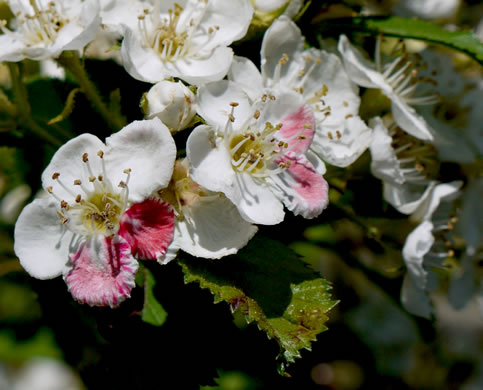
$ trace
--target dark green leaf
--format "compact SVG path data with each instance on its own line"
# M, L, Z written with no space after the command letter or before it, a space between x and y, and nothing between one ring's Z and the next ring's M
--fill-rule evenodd
M255 321L260 329L264 330L270 338L274 338L280 345L282 352L282 372L286 362L293 362L296 357L300 357L299 351L303 348L310 350L311 342L315 340L317 335L328 328L324 325L328 318L326 314L336 303L329 294L330 287L329 283L307 267L290 249L280 243L264 238L256 238L236 256L231 256L218 261L210 261L191 257L184 255L179 261L184 271L186 283L198 282L202 288L208 288L214 296L215 303L224 301L230 304L231 309L242 313L248 322Z
M460 51L466 53L480 63L483 63L483 45L473 32L463 31L449 31L437 25L427 21L415 19L408 19L399 17L379 16L377 17L365 17L347 18L329 19L323 20L319 25L322 30L331 31L335 29L345 31L352 30L359 31L374 35L378 35L382 34L386 36L416 39L444 45Z
M155 326L159 326L163 325L167 317L167 313L162 306L157 300L153 292L155 284L155 280L152 274L147 267L143 267L140 271L142 274L141 283L144 287L145 296L144 305L142 313L142 320L145 322Z

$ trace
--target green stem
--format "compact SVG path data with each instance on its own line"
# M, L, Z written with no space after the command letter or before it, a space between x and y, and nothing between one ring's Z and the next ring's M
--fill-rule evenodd
M83 66L77 53L72 51L66 51L61 54L57 61L62 66L74 76L82 91L88 98L92 106L103 118L112 130L117 131L126 125L124 119L119 115L110 111L109 110L103 101L94 83L89 78L84 66Z
M15 117L17 114L17 109L15 105L11 103L7 96L3 91L4 90L0 89L0 112L4 112L5 113L11 117Z
M31 114L31 107L28 98L27 90L22 80L19 67L16 63L7 62L12 82L12 88L16 104L19 109L17 113L19 122L23 126L39 137L57 147L61 146L62 142L53 136L45 129L32 119Z

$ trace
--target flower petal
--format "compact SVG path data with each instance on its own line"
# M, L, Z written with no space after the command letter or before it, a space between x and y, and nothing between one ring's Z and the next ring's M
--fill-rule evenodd
M265 85L272 86L278 82L278 77L282 80L290 75L293 71L291 62L295 56L295 53L303 51L304 39L299 28L287 17L282 15L274 21L265 34L263 39L261 53L262 59L261 63L262 67L262 73ZM280 66L280 61L284 53L289 57L289 66L283 65L280 70L280 76L276 77L276 68Z
M71 269L64 274L64 279L73 297L80 302L93 306L109 306L113 308L129 297L132 289L135 285L135 275L139 263L132 257L130 245L120 236L109 237L99 236L94 236L81 245L77 252L71 255Z
M69 254L75 251L78 243L75 235L60 224L59 217L57 213L59 206L56 201L51 198L46 198L35 200L24 208L17 221L14 234L15 239L14 250L19 259L21 264L30 275L39 279L48 279L56 277L62 274L69 259Z
M155 199L146 199L144 202L133 204L123 215L120 225L119 235L125 239L131 247L132 254L137 258L155 260L164 255L173 238L174 232L174 213L172 208L168 203Z
M263 91L263 84L262 77L259 70L251 60L244 57L234 56L228 75L228 78L234 82L242 88L252 101L254 101L262 95Z
M190 176L195 182L212 191L217 192L223 192L232 186L235 176L231 163L231 158L223 144L215 144L222 142L220 139L215 140L212 127L201 125L194 129L188 138L186 148L187 157L190 163Z
M328 184L311 163L304 155L297 156L290 154L281 158L276 162L289 162L290 166L287 170L269 179L274 185L275 192L288 209L292 211L295 215L301 215L305 218L315 218L328 206Z
M431 301L429 296L427 292L423 289L416 286L414 281L411 275L406 274L403 281L401 292L401 301L405 309L409 312L415 315L425 318L429 319L433 311Z
M51 161L42 174L42 183L45 190L51 185L54 192L58 197L67 200L75 198L78 189L74 185L74 180L85 178L90 176L87 167L82 158L83 154L86 153L90 156L89 162L95 175L102 174L101 161L95 155L100 151L105 151L106 147L104 143L95 136L90 134L82 134L63 145L54 155ZM54 173L60 173L59 180L67 187L68 191L55 180L52 177Z
M244 37L248 29L253 13L253 9L250 3L244 0L232 0L228 2L225 0L210 0L201 25L207 28L217 25L218 29L213 32L215 35L210 42L203 47L204 50L211 50L216 46L228 46L233 42Z
M372 159L371 164L371 173L379 179L390 183L402 185L406 180L402 171L401 171L399 162L392 146L393 139L388 133L388 131L381 118L377 117L371 120L370 125L373 129L372 141L369 147L370 149Z
M432 235L433 224L428 221L424 221L414 230L409 234L403 247L402 254L408 270L408 272L412 277L417 287L423 289L426 287L428 273L423 266L423 260L425 255L429 252L435 241L433 234Z
M343 59L345 70L352 81L361 86L368 88L379 88L386 92L393 90L386 82L381 74L374 69L373 63L363 57L361 53L353 46L351 44L345 35L341 35L338 44L338 49Z
M176 147L173 139L168 129L157 117L151 120L135 121L128 125L118 132L106 139L107 150L104 157L108 174L113 185L126 180L126 175L122 170L132 169L128 185L130 202L140 202L150 196L154 191L167 186L172 174L176 152Z
M333 128L327 127L318 128L314 136L310 149L326 162L339 167L345 167L351 164L360 157L368 147L372 138L372 130L357 116L345 119L341 126Z
M253 113L250 104L248 96L241 87L230 81L224 80L211 83L201 86L198 91L198 113L206 120L207 124L211 125L219 132L223 132L226 126L233 108L229 103L238 103L233 112L234 120L231 125L233 129L238 130L243 126L245 122Z
M387 94L392 102L392 112L395 122L405 131L409 134L419 139L431 141L433 139L432 130L421 115L420 115L411 107L395 94Z
M257 227L251 224L243 219L235 206L222 194L211 196L207 199L202 197L186 211L184 220L176 223L174 242L179 248L193 256L214 259L218 259L225 256L237 253L238 250L247 244L257 231Z
M151 83L155 83L175 75L170 73L158 56L151 48L145 48L136 33L127 26L123 26L124 36L121 48L122 63L127 72L134 78L138 80Z
M288 142L290 151L298 155L306 152L309 148L315 132L315 119L311 108L307 105L303 104L294 112L281 119L282 126L281 130L277 132L277 137Z
M237 172L235 179L231 188L226 189L225 194L237 207L241 215L246 221L258 224L269 225L274 225L283 221L285 214L283 210L283 204L264 181L254 179L250 174Z

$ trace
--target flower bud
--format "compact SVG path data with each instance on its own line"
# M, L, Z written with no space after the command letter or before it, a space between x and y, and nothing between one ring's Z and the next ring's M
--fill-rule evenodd
M187 127L196 113L195 104L195 95L181 81L175 82L163 80L152 87L143 97L141 104L143 110L147 118L150 119L157 116L172 132L176 132L182 130Z

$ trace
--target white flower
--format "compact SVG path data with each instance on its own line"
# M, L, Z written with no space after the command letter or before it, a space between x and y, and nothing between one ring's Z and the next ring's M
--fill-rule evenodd
M410 105L423 105L432 104L437 101L437 95L419 94L418 87L428 80L418 78L418 70L416 69L419 64L418 59L410 61L405 51L390 62L383 64L380 48L380 37L376 42L376 61L375 65L365 58L356 48L352 46L346 36L342 35L339 40L338 48L343 58L345 70L351 79L361 87L378 89L389 98L392 104L392 112L395 122L404 130L416 138L427 140L433 140L432 132L422 116L417 113ZM401 48L395 47L395 52Z
M236 57L229 74L229 78L242 86L252 100L259 98L264 92L264 87L276 91L280 88L289 88L300 94L313 111L316 122L316 131L310 148L325 161L336 166L347 166L357 159L368 147L371 137L371 131L358 116L359 103L358 88L348 78L337 55L315 49L304 50L304 38L296 24L284 15L275 21L265 34L262 45L262 53L261 75L253 63L246 58Z
M49 0L10 0L9 5L16 18L14 20L15 29L12 31L7 28L5 22L0 23L0 27L4 34L0 36L0 62L5 61L16 62L27 58L37 60L56 58L65 50L80 50L94 39L100 24L99 5L97 0L74 0L70 1L58 0L53 1Z
M481 98L483 91L483 83L480 77L470 77L461 73L455 66L452 57L439 52L433 49L427 48L419 53L428 65L428 70L420 72L423 76L430 77L437 83L441 97L440 101L431 107L423 107L421 112L427 122L435 129L434 142L443 161L452 161L462 163L471 163L476 161L483 152L483 137L481 137L481 124L483 120L483 102Z
M15 251L22 265L31 276L41 279L53 278L62 274L74 298L90 305L115 307L128 296L133 286L137 263L134 258L161 259L173 237L174 216L172 208L166 203L149 198L153 192L168 185L172 172L176 151L174 142L167 128L157 119L134 122L107 139L105 144L93 135L83 134L68 142L58 150L41 176L43 187L52 196L35 200L24 208L15 227Z
M283 203L296 214L300 214L307 218L313 218L320 214L328 203L328 187L321 175L325 168L320 160L308 151L314 132L314 123L313 114L300 95L289 90L281 91L276 94L268 93L252 104L246 94L235 84L229 81L220 81L200 87L198 95L200 115L206 120L207 125L198 126L191 134L187 142L187 154L191 168L191 177L195 182L212 191L224 193L237 207L243 218L250 222L262 224L276 224L284 219Z
M370 145L371 159L371 171L373 175L383 181L384 189L384 199L403 214L412 214L424 200L436 183L435 179L439 170L438 154L434 146L411 136L400 129L391 118L385 118L389 129L381 118L377 117L371 120L370 124L373 129L373 137Z
M121 52L125 68L135 79L153 83L172 77L177 77L191 84L198 84L222 79L227 73L234 53L227 46L244 36L247 30L252 16L253 10L248 0L187 0L182 7L173 0L167 1L156 0L153 6L146 2L145 11L139 17L137 28L124 27L124 37Z
M415 215L423 221L407 237L402 253L408 272L405 277L401 293L401 300L406 309L414 314L428 318L430 317L432 310L431 302L428 293L438 286L431 271L433 267L442 268L444 259L454 256L454 250L448 247L448 243L452 244L443 233L452 231L457 220L452 209L452 202L458 194L458 190L461 186L462 182L452 182L437 185Z
M178 131L187 127L196 113L195 102L195 95L181 81L175 82L163 80L152 87L144 96L141 104L147 118L150 119L157 116L171 131Z
M447 19L455 17L461 4L461 0L399 0L393 8L393 14L406 17L418 17L431 20L438 19Z
M162 263L166 263L176 256L177 250L181 249L193 256L214 259L237 253L238 250L247 244L257 231L257 227L243 219L235 206L223 194L210 191L195 183L189 176L189 168L187 159L176 161L172 179L168 187L160 192L161 198L172 205L176 213L174 239L168 248L168 252Z

